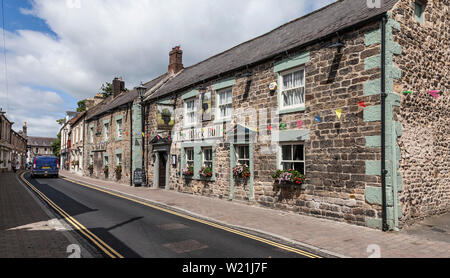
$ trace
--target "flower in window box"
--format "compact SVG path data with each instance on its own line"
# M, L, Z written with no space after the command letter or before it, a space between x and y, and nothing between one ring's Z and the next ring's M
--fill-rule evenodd
M212 177L212 168L207 166L205 166L201 168L199 172L202 177L207 178Z
M194 174L194 168L193 166L189 166L187 163L182 170L184 176L193 176Z
M234 178L247 179L250 177L250 171L249 167L245 164L243 165L238 165L232 169Z
M290 169L288 170L277 170L272 176L273 179L276 184L281 186L284 185L290 185L299 186L303 184L306 178L305 176L298 171Z
M103 171L106 176L109 172L109 168L106 164L106 166L104 166Z

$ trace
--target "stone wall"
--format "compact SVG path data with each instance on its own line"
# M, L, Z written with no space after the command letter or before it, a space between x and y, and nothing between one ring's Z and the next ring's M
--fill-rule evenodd
M130 177L131 171L131 117L130 119L131 111L130 107L123 107L113 111L112 113L102 115L100 118L88 121L85 124L85 139L84 162L84 174L98 179L115 181L129 185L131 181ZM117 179L115 172L116 164L116 155L120 150L122 154L122 173L120 179ZM116 133L116 120L118 117L122 117L122 138L118 140ZM106 176L103 171L103 160L104 154L107 154L109 158L109 174ZM105 120L109 120L109 140L104 142L104 135L103 124ZM88 169L89 163L89 156L92 152L94 156L94 170L91 176ZM94 125L94 138L94 144L90 144L90 125ZM94 152L99 147L95 147L100 143L105 143L101 149L107 150L106 151Z
M450 1L444 0L428 1L424 14L424 20L423 25L414 19L414 0L404 1L399 1L392 11L392 16L400 25L400 30L394 30L394 39L402 48L402 54L395 57L393 62L402 70L402 80L395 83L395 91L399 93L406 91L413 91L409 94L402 94L400 107L395 114L396 118L403 126L402 136L398 140L401 151L401 156L399 168L403 178L403 188L399 195L403 215L400 221L401 226L413 223L425 217L448 212L450 207L450 110L449 79L450 57L449 45L450 23ZM437 100L429 94L428 90L438 90L440 96Z

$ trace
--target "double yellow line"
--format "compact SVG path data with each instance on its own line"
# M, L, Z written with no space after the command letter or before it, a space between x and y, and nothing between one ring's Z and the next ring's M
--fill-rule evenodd
M25 172L20 175L22 181L32 190L38 194L42 199L56 211L69 223L77 230L81 233L87 238L94 244L100 248L103 252L111 258L124 258L124 257L103 241L94 234L88 229L81 224L79 222L58 206L45 195L29 182L24 178Z
M63 178L64 180L105 193L114 196L128 200L148 207L174 215L197 222L217 228L223 230L267 244L288 251L292 252L311 258L323 258L319 256L305 251L282 244L269 240L253 235L234 229L224 226L208 221L198 218L190 216L157 206L138 200L121 195L102 189L98 187L83 183L73 180L67 178Z

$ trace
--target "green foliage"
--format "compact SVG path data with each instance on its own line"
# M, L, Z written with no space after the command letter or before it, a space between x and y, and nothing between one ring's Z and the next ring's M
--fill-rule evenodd
M213 172L211 167L205 166L201 168L199 172L201 176L207 178L212 177L212 172Z
M56 121L59 125L63 125L65 122L65 118L60 119L56 120Z
M82 112L86 111L86 101L84 100L80 101L76 104L78 105L77 112Z
M59 159L60 157L61 140L61 133L58 133L57 138L55 141L54 140L51 146L51 149L54 155Z
M103 83L101 89L101 93L102 93L104 98L108 97L108 96L112 95L113 91L113 88L112 83L106 82L104 85Z

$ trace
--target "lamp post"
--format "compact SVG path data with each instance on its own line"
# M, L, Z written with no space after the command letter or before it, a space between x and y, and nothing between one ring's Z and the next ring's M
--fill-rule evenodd
M136 89L140 98L141 112L141 124L142 128L141 130L142 142L141 146L142 154L142 169L144 173L143 178L144 176L143 186L147 186L147 182L145 166L145 160L144 162L145 154L144 156L145 150L145 123L144 116L145 118L144 107L144 96L147 89L148 88L143 87L141 83L141 86L137 87Z

